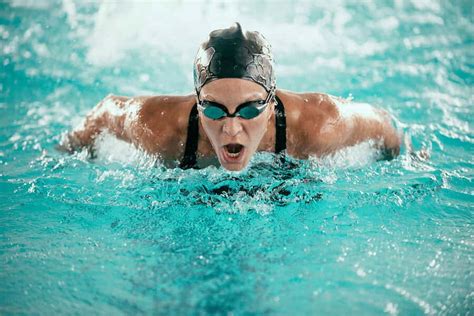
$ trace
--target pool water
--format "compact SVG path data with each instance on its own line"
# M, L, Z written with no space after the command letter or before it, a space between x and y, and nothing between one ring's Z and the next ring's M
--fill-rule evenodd
M156 314L163 315L210 314L243 315L472 315L474 303L473 143L474 11L472 1L382 1L260 2L94 3L15 0L0 3L0 49L2 66L0 92L0 314ZM98 101L109 93L121 95L186 94L192 92L192 61L199 43L215 28L228 27L234 20L265 35L273 46L279 87L296 91L320 91L385 108L400 120L399 128L410 137L415 149L429 152L429 160L409 154L405 147L395 160L375 162L376 153L367 142L328 157L295 162L296 168L276 166L271 154L256 154L249 168L237 174L213 167L200 170L167 169L158 161L105 133L97 143L97 159L90 159L86 151L67 155L54 150L63 133L73 128Z

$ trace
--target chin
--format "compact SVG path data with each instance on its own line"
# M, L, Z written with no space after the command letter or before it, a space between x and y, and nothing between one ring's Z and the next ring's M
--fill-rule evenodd
M231 171L240 171L245 168L246 165L238 164L240 165L232 164L221 164L226 170Z
M242 161L238 163L230 163L226 161L221 160L220 163L222 167L229 171L240 171L244 169L248 164L248 161L246 160Z
M220 163L223 168L229 171L240 171L247 167L249 161L247 160L249 159L244 159L243 161L236 163L230 163L224 160L221 160Z

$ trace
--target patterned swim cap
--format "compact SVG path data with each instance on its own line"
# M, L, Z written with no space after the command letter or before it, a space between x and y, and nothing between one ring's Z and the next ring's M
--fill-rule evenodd
M271 51L271 47L263 36L258 32L252 32L248 31L244 33L239 23L235 23L234 25L226 29L221 29L211 32L208 40L201 44L194 62L194 83L196 91L199 94L203 86L207 83L214 80L224 78L239 78L252 81L262 86L269 92L274 89L276 85L276 81L273 69L273 59Z

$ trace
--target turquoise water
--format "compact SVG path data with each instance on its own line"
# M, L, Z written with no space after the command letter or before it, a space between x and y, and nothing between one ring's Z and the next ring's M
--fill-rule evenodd
M473 145L474 17L471 1L350 1L276 3L272 2L199 3L195 2L122 4L118 3L41 2L24 0L0 3L1 83L0 94L0 314L103 314L368 315L472 315L474 300ZM73 128L100 99L109 93L126 95L153 94L184 94L192 92L192 61L198 45L212 29L228 26L238 20L248 29L261 31L273 45L279 87L297 91L321 91L382 107L393 113L417 150L425 149L431 156L426 160L410 156L405 149L392 161L375 162L370 146L363 144L326 158L298 162L298 167L291 170L275 167L270 154L257 155L248 169L238 174L212 167L202 170L167 169L143 153L105 134L97 145L98 159L89 160L86 151L69 156L54 150L64 132Z

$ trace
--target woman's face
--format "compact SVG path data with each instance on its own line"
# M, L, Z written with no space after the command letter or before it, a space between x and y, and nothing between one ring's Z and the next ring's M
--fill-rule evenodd
M271 116L272 105L268 105L265 110L256 117L252 119L244 119L240 117L226 117L218 120L214 120L207 117L200 111L199 113L203 128L206 133L221 164L225 169L233 171L238 171L246 167L252 156L257 149L267 129L268 122ZM200 93L200 100L206 100L216 102L226 107L229 113L233 114L239 105L248 101L265 100L267 96L266 90L261 86L249 80L230 78L225 78L212 81L204 86Z

